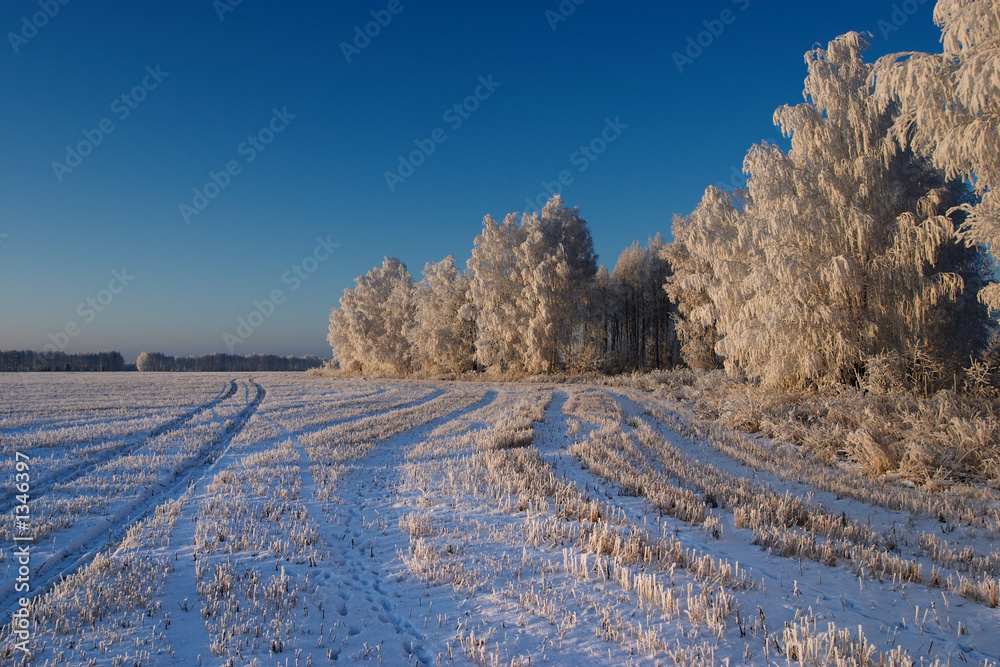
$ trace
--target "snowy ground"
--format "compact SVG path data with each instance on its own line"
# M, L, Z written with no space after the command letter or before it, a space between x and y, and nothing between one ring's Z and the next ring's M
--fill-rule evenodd
M344 381L283 374L125 374L5 374L0 377L0 474L5 479L0 530L1 663L8 664L154 665L300 665L369 661L385 664L836 664L836 657L864 664L994 664L1000 656L999 504L988 499L935 495L839 469L821 467L748 436L694 426L683 408L644 391L573 385ZM30 532L30 640L20 644L12 616L19 609L17 536ZM17 459L28 457L30 476L28 525L18 524Z

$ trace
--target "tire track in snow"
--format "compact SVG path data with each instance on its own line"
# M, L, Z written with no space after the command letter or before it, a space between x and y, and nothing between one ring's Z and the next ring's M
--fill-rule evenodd
M192 480L184 493L185 504L170 538L174 553L174 569L169 575L160 599L175 602L179 607L172 611L171 623L164 633L165 643L174 650L177 663L187 665L212 664L220 659L212 653L211 640L207 628L201 620L201 601L198 591L198 580L196 570L198 562L195 540L198 514L207 492L207 488L219 473L227 469L235 462L274 446L281 438L266 440L236 452L227 446L226 450L203 470L196 480ZM271 421L257 410L247 416L246 422L255 415L265 421ZM193 636L187 632L192 627L198 627L197 635ZM196 619L192 623L182 615L194 614ZM263 401L263 395L258 393L258 398ZM230 439L237 437L235 432Z
M84 476L100 465L113 459L131 455L162 435L178 430L199 414L207 410L213 411L217 405L235 395L238 383L231 379L215 398L153 428L145 435L133 436L120 446L109 451L100 452L84 460L45 474L33 481L32 492L33 497L45 496L56 485L69 483ZM14 495L0 497L0 513L7 512L15 503ZM72 444L85 444L96 440L80 441Z
M200 483L221 462L232 441L244 428L263 400L266 393L263 387L251 379L245 386L248 395L251 384L255 389L255 396L232 420L232 427L224 431L189 460L189 464L174 471L170 479L156 482L137 498L118 508L112 516L48 558L35 568L32 577L32 591L36 596L43 595L60 579L84 567L106 547L124 536L133 525L154 514L157 507L181 495L189 485ZM0 599L5 600L0 609L5 612L12 611L17 601L11 597L14 581L0 589ZM235 382L232 389L231 397L235 392Z

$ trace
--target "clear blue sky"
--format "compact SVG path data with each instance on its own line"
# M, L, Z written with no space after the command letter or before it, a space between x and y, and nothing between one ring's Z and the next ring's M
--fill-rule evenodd
M50 342L69 352L118 349L131 361L142 349L178 355L226 351L223 334L249 335L234 351L330 355L325 339L329 311L352 281L388 255L401 257L417 279L424 264L452 253L464 263L484 216L521 210L565 169L573 181L559 188L589 222L601 262L612 266L623 247L661 231L667 237L673 213L690 213L708 184L729 182L751 143L779 136L771 121L776 106L801 102L805 51L851 29L873 32L871 56L907 50L939 51L939 32L931 20L933 2L724 2L574 3L544 2L281 3L246 1L220 15L221 2L67 3L0 3L0 91L0 349L41 349ZM418 150L416 140L435 149L410 176L397 157ZM238 317L248 318L277 289L282 301L237 333ZM674 53L689 49L688 37L708 45L679 71ZM212 200L198 201L193 191L211 182L210 171L225 185ZM373 20L372 11L386 23L367 44L355 34ZM573 154L602 135L614 138L600 155ZM340 244L325 261L313 260L318 238ZM205 207L185 220L179 205ZM407 176L389 187L385 171ZM67 145L90 155L67 156Z

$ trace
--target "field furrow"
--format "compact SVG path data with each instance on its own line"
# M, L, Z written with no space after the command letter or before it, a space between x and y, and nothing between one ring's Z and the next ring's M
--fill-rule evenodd
M995 664L1000 656L997 556L990 516L972 518L953 500L875 480L862 482L879 494L841 491L856 473L807 460L799 454L698 422L675 406L640 392L594 386L337 380L278 373L235 379L164 376L158 385L143 379L138 394L145 405L176 405L161 419L133 437L113 434L123 414L138 420L143 408L123 405L101 423L93 406L56 382L52 401L67 400L67 414L10 419L19 453L44 461L30 483L30 515L19 516L9 495L1 524L5 540L30 535L28 645L20 644L15 620L0 629L0 660L14 665L299 665L365 662L388 665L771 664ZM7 549L0 558L0 610L9 615L21 606L16 557ZM44 386L24 387L22 412L45 397ZM129 392L137 380L124 376L106 382L105 392ZM54 459L48 429L71 445ZM74 413L80 417L81 435L72 434Z

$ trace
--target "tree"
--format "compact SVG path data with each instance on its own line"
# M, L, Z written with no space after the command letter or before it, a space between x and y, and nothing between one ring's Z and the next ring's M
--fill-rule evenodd
M323 364L322 360L313 356L298 357L257 354L239 355L217 353L179 358L158 353L143 352L138 357L136 366L138 371L147 372L246 372L269 371L302 371L319 367Z
M617 299L616 292L616 286L606 266L602 265L598 268L592 285L590 301L592 305L589 321L589 330L585 346L584 354L597 360L597 365L603 365L605 370L612 370L612 361L611 357L613 341L617 340L618 330L616 309L614 305Z
M671 272L670 266L664 256L666 244L658 233L645 247L635 242L620 254L610 278L612 282L611 293L607 295L614 316L614 334L609 343L613 367L637 370L670 366L673 361L673 337L670 302L663 286Z
M793 144L788 154L765 142L750 149L743 167L749 175L745 202L710 187L687 228L678 228L683 250L676 250L678 276L669 288L690 301L686 306L700 325L714 325L720 337L715 347L730 372L748 375L772 386L793 387L854 380L872 355L887 354L909 360L912 375L931 365L927 355L937 344L931 324L940 316L940 306L962 295L963 276L938 265L941 250L954 245L956 221L944 213L960 201L960 190L912 152L898 149L889 132L894 116L875 99L868 78L872 68L861 59L868 43L856 33L849 33L807 54L806 103L778 108L774 119ZM702 295L709 297L711 308L697 302Z
M897 53L880 58L871 74L882 108L899 108L892 129L898 143L930 158L950 178L964 179L973 184L980 201L963 206L970 213L961 230L962 239L971 244L984 244L995 256L1000 238L1000 195L996 192L1000 181L1000 97L996 94L1000 81L1000 6L990 1L940 0L934 8L934 22L942 28L943 53ZM995 310L1000 309L1000 285L990 283L982 287L979 298Z
M746 191L728 192L709 185L697 208L688 217L674 216L672 230L674 240L660 251L672 270L672 274L665 279L663 288L676 305L675 327L680 345L681 358L686 365L697 370L709 370L716 367L716 347L722 317L726 315L725 325L731 325L741 317L736 305L741 297L733 289L743 284L743 276L752 263L745 253L753 250L753 244L738 242L741 226L740 216L746 205Z
M518 225L514 214L508 214L499 225L490 215L484 216L482 232L477 236L467 268L469 277L469 299L476 323L475 360L484 367L491 367L502 372L524 372L522 354L523 338L526 322L517 302L522 289L522 274L517 251L526 238L525 231Z
M528 322L522 354L522 364L526 371L533 373L553 372L560 359L560 343L568 337L567 330L571 327L574 320L567 311L566 295L570 289L570 268L565 250L560 244L551 253L538 229L535 225L521 247L522 277L523 283L519 301L519 305Z
M396 375L408 373L411 369L412 349L407 334L415 318L412 277L404 264L397 259L386 257L382 265L357 278L355 287L345 289L338 308L331 312L328 340L333 348L334 357L342 368L357 372Z
M454 255L449 255L438 263L427 263L422 273L424 277L414 288L415 321L408 334L412 349L415 363L425 370L431 372L462 373L471 369L474 351L473 347L475 328L466 308L469 281L456 266Z
M353 315L345 308L354 302L350 300L345 301L343 296L340 301L341 307L331 309L327 339L333 350L332 359L336 367L349 372L359 374L363 372L363 360L360 352L354 343L354 336L352 331Z
M161 371L172 370L166 367L166 363L167 357L160 353L152 353L144 351L138 355L136 364L137 370L141 372Z
M588 307L590 292L597 268L592 239L585 220L579 214L578 208L569 209L558 194L551 197L540 215L526 216L522 222L524 237L517 254L521 272L520 310L527 321L522 366L531 373L552 372L566 364L580 346L574 344L583 340L582 330L589 319Z
M499 225L490 215L484 218L482 232L478 235L468 264L469 288L468 317L474 317L476 326L476 362L501 373L548 372L567 367L589 342L590 304L593 280L597 270L593 244L586 222L575 207L571 209L555 194L539 214L523 214L520 226L514 214L508 214Z
M120 371L124 370L124 361L120 352L76 353L68 353L56 351L37 351L0 351L0 372L62 371L85 372Z

